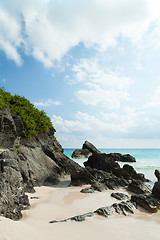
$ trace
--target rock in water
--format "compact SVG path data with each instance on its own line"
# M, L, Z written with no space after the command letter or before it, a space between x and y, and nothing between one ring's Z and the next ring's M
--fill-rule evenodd
M110 159L111 157L114 161L127 162L136 162L136 159L132 156L129 154L125 154L125 155L118 153L110 153L108 154L107 154Z
M113 160L114 159L108 157L107 154L103 153L105 154L99 153L95 153L91 155L88 159L88 161L84 162L85 167L89 166L90 167L94 169L94 168L100 170L102 170L106 172L112 173L114 168L118 169L120 168L119 164Z
M87 141L86 140L82 147L82 149L86 149L90 151L91 153L95 153L96 152L100 153L100 151L91 143Z
M156 169L154 173L157 178L158 181L160 181L160 171Z
M71 157L76 159L87 158L92 155L92 154L96 152L100 153L100 151L91 143L87 141L86 140L82 147L82 149L77 149L73 152Z
M145 178L144 174L140 173L137 173L135 169L131 166L127 164L126 163L123 167L123 170L127 173L129 174L132 179L139 180L144 182L149 181L149 180Z
M75 159L87 158L93 154L87 149L76 149L72 154L72 156L71 157Z

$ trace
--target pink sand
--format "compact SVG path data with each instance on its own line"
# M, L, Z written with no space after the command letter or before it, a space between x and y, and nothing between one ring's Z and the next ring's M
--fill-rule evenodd
M119 201L110 197L111 190L100 193L84 194L80 193L81 187L60 188L42 187L36 188L36 193L32 194L29 194L29 197L37 197L40 199L30 199L31 209L23 211L23 219L16 222L6 218L0 217L0 240L51 240L55 239L62 240L68 239L72 240L89 239L95 240L99 239L108 240L143 240L141 239L150 240L160 240L160 214L149 214L142 211L136 210L136 213L127 217L116 215L106 218L95 216L91 218L87 218L85 222L75 222L70 221L63 223L50 224L49 221L54 220L60 220L91 211L93 211L102 206L108 206L115 202Z

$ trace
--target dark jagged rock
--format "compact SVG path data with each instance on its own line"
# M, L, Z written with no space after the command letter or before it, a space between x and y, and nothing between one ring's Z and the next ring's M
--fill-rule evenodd
M53 136L55 129L51 128L47 134L40 133L36 136L31 137L31 140L24 137L23 124L20 117L11 113L6 108L0 111L0 184L0 215L16 220L20 219L22 217L21 210L28 208L30 206L27 195L25 195L25 192L34 192L34 186L40 186L43 184L52 184L58 183L60 178L67 174L71 174L79 171L83 168L63 154L63 150L61 146Z
M101 216L106 217L107 217L113 214L113 211L111 207L103 207L99 208L95 211L93 212Z
M132 179L139 180L145 182L145 181L149 181L149 180L145 178L144 174L140 173L137 173L135 169L131 166L127 164L126 163L123 167L123 170L127 172L130 176Z
M113 214L115 212L119 214L123 214L123 215L127 216L131 213L132 214L134 214L135 205L134 203L130 201L125 201L127 202L122 201L122 202L114 204L111 206L101 207L97 209L93 212L91 212L80 215L65 219L59 221L55 220L50 221L49 223L60 223L70 221L68 220L74 221L81 222L86 220L86 217L91 217L95 215L93 214L96 214L100 216L102 216L106 218Z
M71 185L76 186L81 186L87 184L91 184L96 182L96 180L92 174L84 168L80 168L71 173Z
M129 213L135 214L134 213L135 206L131 201L127 201L125 202L123 201L119 203L114 203L112 206L114 209L116 213L125 215L125 216L129 215Z
M86 167L88 166L92 168L99 169L97 170L102 170L106 172L112 173L113 169L118 168L116 169L120 168L119 164L116 162L111 158L109 158L107 154L103 153L104 154L100 153L95 153L89 157L88 160L89 161L84 162L84 166Z
M136 159L132 156L129 154L125 154L125 155L118 153L111 153L106 155L109 155L107 156L113 159L114 161L127 162L136 162Z
M134 202L136 202L136 204L140 206L149 212L154 213L158 211L160 207L160 199L155 198L155 196L151 194L138 194L140 195L135 195L131 196L131 200Z
M100 151L91 143L87 141L86 140L82 147L82 149L77 149L73 152L71 157L76 159L87 158L92 155L92 154L96 152L100 153Z
M94 169L90 167L86 167L87 171L88 171L93 175L96 180L101 182L102 181L105 179L107 179L111 177L111 174L102 170L100 170Z
M61 221L53 220L48 223L58 223L67 222L68 219L64 219L66 220L59 220Z
M82 193L91 193L95 192L94 188L92 187L88 187L90 188L85 188L80 191Z
M160 199L160 181L159 181L155 183L153 189L152 190L152 194L159 199Z
M131 178L132 177L128 174L130 173L128 173L122 168L116 168L112 170L112 173L119 178L123 178L127 180L130 180Z
M25 193L23 189L23 180L21 176L20 172L18 172L14 169L8 166L3 173L1 171L0 176L0 215L14 220L18 220L22 217L21 210L28 209L30 206L28 199L28 197Z
M151 189L150 185L147 184L143 182L134 180L128 185L128 190L134 193L140 194L151 193Z
M16 135L16 126L13 119L11 114L9 110L5 109L0 111L0 144L1 148L5 147L9 147L13 146L15 140L17 136Z
M118 189L121 187L125 187L128 186L129 183L130 182L124 179L118 178L115 176L111 175L111 177L107 179L106 179L102 182L105 183L105 184L108 188L113 190Z
M160 171L156 169L154 173L157 178L158 181L160 181Z
M119 200L129 200L129 196L123 193L113 193L112 192L111 197L113 197Z
M97 153L101 154L101 152L91 143L87 141L85 141L84 145L83 143L82 149L77 149L73 152L71 157L77 159L83 158L87 158L92 155L92 154ZM109 159L111 160L123 162L136 162L136 159L132 156L129 154L123 154L125 155L118 153L111 153L107 154L104 154L108 157L108 161Z
M91 187L96 191L102 192L103 191L109 188L105 185L107 184L96 182L92 184Z
M137 173L133 167L127 164L124 165L122 169L119 164L115 161L115 156L111 155L113 154L98 153L94 153L93 155L88 158L88 161L84 162L84 166L87 167L94 168L98 170L102 170L106 172L111 173L118 177L118 178L122 178L127 180L134 179L138 179L143 181L147 181L146 180L143 174L141 174Z
M96 190L101 191L107 189L107 188L112 189L117 189L121 187L126 187L130 184L132 180L137 179L142 182L146 181L146 180L143 174L141 174L137 173L133 167L127 164L125 164L122 169L119 164L114 160L115 156L116 155L108 154L104 154L95 152L87 159L89 160L84 163L86 171L84 170L80 170L77 174L77 172L73 173L73 177L71 178L74 182L75 179L78 183L77 185L87 184L91 184L93 189ZM98 188L97 190L95 186L100 186L99 190ZM139 183L139 186L135 185L140 188L142 188ZM140 193L143 193L140 191L139 189Z
M88 217L91 217L95 214L91 212L88 213L76 216L66 219L58 221L54 220L53 220L48 223L55 223L66 222L70 220L73 221L79 222L86 221L84 220Z
M94 215L92 214L94 213L91 212L81 215L70 218L68 220L76 221L81 222L85 220L87 216L88 217L92 217Z
M125 179L116 177L116 176L111 173L106 172L101 170L93 169L89 167L86 167L86 169L90 172L93 177L94 175L94 177L97 182L102 184L102 186L107 186L103 189L105 190L107 188L114 190L114 189L118 189L120 187L125 187L131 182ZM92 185L94 189L94 184L92 184Z
M100 153L100 151L91 143L87 141L86 140L82 147L82 149L86 149L90 151L92 153L96 153L94 152Z
M87 149L76 149L72 154L72 156L71 157L75 159L87 158L91 155L93 154Z

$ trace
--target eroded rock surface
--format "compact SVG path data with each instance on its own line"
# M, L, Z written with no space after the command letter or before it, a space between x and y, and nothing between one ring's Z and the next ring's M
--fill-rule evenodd
M155 196L151 194L140 194L138 195L133 195L131 198L131 200L137 204L138 205L142 207L149 212L154 213L158 211L160 207L160 199L155 198Z
M71 157L75 159L87 158L93 154L87 149L76 149L72 154L72 156Z
M63 150L61 146L53 136L55 129L51 128L48 134L39 133L37 136L26 140L23 129L23 124L20 117L11 113L6 109L0 110L0 215L16 220L20 219L22 217L21 210L29 208L29 203L28 198L25 192L34 192L34 186L40 186L43 184L54 184L58 182L61 177L67 174L71 174L83 168L63 154Z
M127 216L130 214L134 214L135 206L135 204L133 202L129 201L121 201L123 202L112 204L114 205L103 207L101 207L92 212L87 213L80 215L65 219L59 221L55 220L50 221L49 223L55 223L66 222L70 220L73 221L81 222L86 220L87 217L93 217L94 215L98 215L106 218L115 213L118 214L122 215Z
M158 181L160 181L160 171L156 169L154 173Z
M100 151L91 143L87 141L86 140L82 147L82 149L77 149L73 152L71 157L76 159L87 158L92 155L92 154L96 152L100 153Z
M112 192L111 197L113 197L119 200L129 200L129 196L123 193L113 193Z

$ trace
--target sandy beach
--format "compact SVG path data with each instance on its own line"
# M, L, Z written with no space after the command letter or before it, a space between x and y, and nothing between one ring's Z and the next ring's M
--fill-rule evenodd
M37 239L42 240L43 239L49 240L57 239L61 240L68 239L87 239L89 238L94 240L98 239L117 240L121 239L128 240L138 240L142 239L149 240L159 240L160 214L150 214L143 211L136 210L136 213L127 217L118 215L118 214L105 218L98 216L94 216L90 218L86 218L86 221L80 222L69 221L62 223L56 223L52 224L48 221L55 220L60 220L81 214L96 210L98 207L107 206L119 201L109 196L113 190L108 190L101 193L97 192L90 194L84 194L80 193L81 187L64 187L62 184L55 187L35 187L36 191L33 195L28 193L31 205L31 209L23 211L23 219L17 222L6 218L0 217L0 240L33 240ZM125 192L123 190L118 192Z

